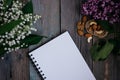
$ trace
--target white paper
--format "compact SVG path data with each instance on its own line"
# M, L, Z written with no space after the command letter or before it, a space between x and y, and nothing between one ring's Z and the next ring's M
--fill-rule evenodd
M96 80L88 66L82 56L75 44L70 36L68 32L66 32L62 34L61 35L54 39L42 46L35 50L30 53L29 54L29 55L33 54L33 58L34 57L36 58L32 61L36 60L38 62L34 64L39 64L38 68L40 66L42 71L44 71L40 74L44 73L45 74L44 77L46 77L46 80Z

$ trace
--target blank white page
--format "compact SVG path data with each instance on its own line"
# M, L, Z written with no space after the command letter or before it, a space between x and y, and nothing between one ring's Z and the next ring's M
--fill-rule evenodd
M38 61L34 64L40 64L36 67L38 68L39 67L42 68L38 71L42 70L43 72L41 74L45 73L44 74L43 78L44 77L46 77L46 80L96 80L88 66L82 56L75 44L70 36L68 32L66 32L62 34L56 38L47 43L35 50L28 54L30 55L32 54L31 58L33 58L34 56L33 62L36 61Z

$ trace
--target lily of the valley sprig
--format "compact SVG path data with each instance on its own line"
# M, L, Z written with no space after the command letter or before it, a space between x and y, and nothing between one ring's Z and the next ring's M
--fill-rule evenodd
M32 1L30 1L25 5L23 5L23 3L19 1L15 0L1 0L0 3L0 55L4 54L5 53L9 53L13 51L15 51L22 48L26 48L30 46L30 45L37 44L43 37L44 36L39 36L31 33L34 31L36 31L38 30L34 27L33 26L34 22L35 24L36 22L41 16L37 15L33 15L33 10Z

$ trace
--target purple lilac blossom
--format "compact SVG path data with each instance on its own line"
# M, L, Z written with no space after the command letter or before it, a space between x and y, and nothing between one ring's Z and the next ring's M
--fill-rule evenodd
M109 0L103 0L105 1L101 0L89 0L83 4L82 7L82 11L81 11L83 15L88 15L94 18L94 19L105 20L110 21L108 22L113 23L120 22L120 3L114 3L113 1Z

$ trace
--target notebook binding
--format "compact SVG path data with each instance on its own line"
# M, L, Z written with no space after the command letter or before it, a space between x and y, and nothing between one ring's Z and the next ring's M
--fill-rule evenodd
M35 59L35 57L33 57L33 54L30 54L30 56L34 64L43 78L45 80L47 78L43 72L43 70L41 70L41 68Z

